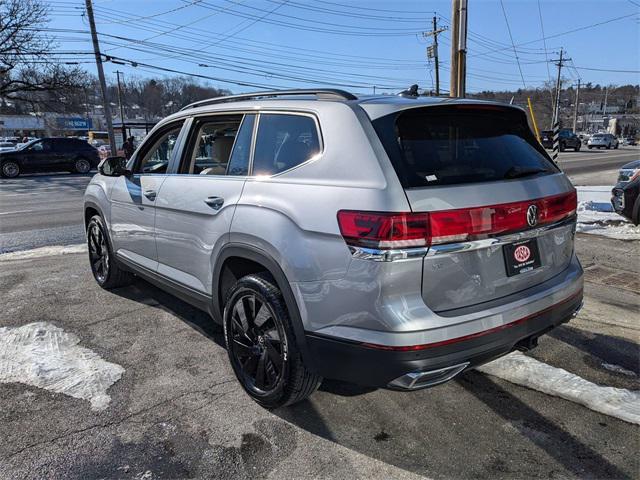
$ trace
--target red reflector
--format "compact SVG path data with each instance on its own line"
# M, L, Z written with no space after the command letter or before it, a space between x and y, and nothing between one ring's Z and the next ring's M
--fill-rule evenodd
M341 233L348 245L380 249L406 248L473 240L524 230L538 226L554 223L574 215L577 208L577 193L574 191L564 194L536 199L495 205L420 213L387 213L343 210L338 212L338 221ZM535 207L534 215L528 215L531 206Z

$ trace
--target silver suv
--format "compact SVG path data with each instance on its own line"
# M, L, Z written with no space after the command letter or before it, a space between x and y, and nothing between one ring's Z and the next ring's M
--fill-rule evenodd
M136 274L209 313L215 323L223 326L230 362L241 385L261 405L272 408L300 401L315 391L324 377L371 386L410 390L440 384L473 367L515 350L533 348L539 336L571 318L582 304L582 269L574 253L576 193L568 178L557 168L531 133L524 110L513 106L479 101L387 96L357 97L344 91L327 89L266 92L199 101L158 123L128 162L116 157L106 159L86 190L84 213L92 272L100 285L108 289L126 285Z

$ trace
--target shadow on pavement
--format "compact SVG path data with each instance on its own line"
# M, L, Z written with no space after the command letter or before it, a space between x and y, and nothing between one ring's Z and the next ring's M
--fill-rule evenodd
M461 377L459 383L494 412L507 421L531 442L535 444L576 476L580 478L629 478L629 474L625 473L587 445L568 432L561 426L541 414L502 388L495 382L483 374L474 373Z
M568 325L564 325L559 328L553 330L548 334L554 338L609 363L617 365L640 375L640 365L638 361L640 357L640 345L626 339L618 337L589 332Z
M162 309L171 313L181 320L187 325L213 341L220 346L226 348L223 334L222 333L222 327L218 326L208 314L173 296L150 283L142 279L137 278L132 285L125 287L112 290L110 291L117 295L130 300L146 304L152 307Z

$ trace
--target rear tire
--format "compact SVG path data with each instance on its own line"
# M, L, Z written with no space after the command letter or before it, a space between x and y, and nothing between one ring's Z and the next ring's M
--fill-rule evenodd
M87 159L83 158L78 158L74 163L74 172L80 174L85 174L89 173L91 169L91 165L89 161Z
M106 228L102 219L99 215L95 215L90 220L87 229L87 239L89 254L90 266L95 280L104 289L112 289L129 285L133 279L133 275L121 269L118 264L113 254Z
M271 409L293 404L309 397L321 385L322 377L309 371L304 364L297 346L294 330L282 294L272 277L267 272L243 276L229 291L225 304L223 318L225 340L230 361L235 374L244 389L254 401L266 408Z
M17 162L10 160L2 163L2 166L0 170L0 175L4 178L15 178L19 176L20 172L20 168Z

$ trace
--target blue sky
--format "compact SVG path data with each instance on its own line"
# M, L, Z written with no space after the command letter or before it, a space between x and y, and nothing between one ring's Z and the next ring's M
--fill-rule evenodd
M159 70L155 67L213 77L207 83L237 92L269 87L335 86L358 92L395 91L416 82L423 88L433 88L433 63L427 62L425 50L431 41L422 37L421 31L431 30L434 13L440 26L448 27L451 16L451 1L246 0L94 0L95 16L103 52L126 64L105 63L105 72L110 79L116 70L124 71L125 78L175 76L173 72ZM640 0L502 0L469 0L468 19L468 91L516 89L523 86L540 86L556 74L556 67L546 61L557 58L561 46L572 60L562 73L567 85L581 78L583 82L614 84L640 83ZM82 0L50 0L50 34L57 39L59 57L67 61L79 61L92 73L90 38ZM448 30L440 35L441 89L448 89L451 36ZM522 72L518 69L507 26L508 20Z

